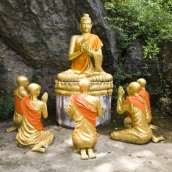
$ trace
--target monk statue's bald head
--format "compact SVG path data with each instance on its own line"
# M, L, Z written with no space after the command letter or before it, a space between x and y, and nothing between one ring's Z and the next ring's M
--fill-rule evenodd
M41 86L35 83L31 83L30 85L29 83L28 90L29 92L33 97L34 95L37 96L40 94Z
M88 91L89 91L91 84L91 82L86 78L82 79L79 81L80 92L81 90L81 92Z
M28 83L28 78L24 76L18 76L16 79L17 84L20 86L26 86L30 83Z
M139 92L141 89L141 87L139 83L137 82L132 82L128 85L127 90L128 94L130 95L134 95L138 93L139 93Z
M146 86L146 80L144 78L140 78L136 81L140 84L141 88L143 88L143 90Z

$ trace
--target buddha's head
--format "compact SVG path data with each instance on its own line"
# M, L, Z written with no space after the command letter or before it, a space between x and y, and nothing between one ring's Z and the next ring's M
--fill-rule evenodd
M80 92L82 92L89 91L91 84L91 82L86 78L82 79L79 81Z
M31 83L30 85L29 83L28 90L31 96L39 96L41 88L41 86L35 83Z
M146 80L144 78L140 78L136 81L140 84L142 90L143 87L143 90L146 86Z
M91 17L90 19L89 14L83 14L83 16L80 21L80 29L82 33L90 33L91 32L92 24Z
M139 83L137 82L132 82L128 85L127 89L128 95L131 96L138 94L141 89L141 87Z
M24 76L18 76L16 79L17 84L20 86L28 87L27 86L29 85L28 78Z

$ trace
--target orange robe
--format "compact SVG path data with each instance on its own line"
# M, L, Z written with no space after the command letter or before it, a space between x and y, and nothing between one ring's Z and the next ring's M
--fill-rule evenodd
M131 116L131 121L132 127L128 129L124 129L120 131L115 131L111 133L111 138L115 140L119 140L121 141L134 143L139 144L144 144L151 140L152 136L153 136L152 131L149 126L146 119L146 110L144 104L144 102L138 97L134 96L131 96L127 97L123 104L120 99L118 99L117 106L117 112L120 114L122 114L126 112Z
M30 101L30 97L26 97L22 99L21 106L23 113L23 121L18 133L16 136L17 144L20 147L27 147L31 148L35 146L36 145L47 147L53 140L54 136L52 132L51 131L43 130L44 129L42 124L41 121L41 114L35 109L31 106Z
M137 107L145 114L146 114L146 111L144 103L141 99L140 101L140 98L136 96L130 96L129 98L128 96L124 102L124 104L129 102L133 104L133 105ZM130 113L127 111L127 115L128 114L130 118L132 117Z
M70 99L71 99L71 100L74 104L80 113L95 127L96 127L96 120L97 114L97 110L94 110L89 107L88 103L83 94L79 94L75 95L72 95Z
M151 124L153 124L152 115L150 103L150 99L149 94L147 91L142 89L141 91L140 89L139 95L140 93L140 97L141 95L146 102L148 107L148 116L149 116L151 120L150 119L149 122L151 121Z
M91 60L89 56L88 57L87 53L83 53L85 54L82 54L73 60L71 67L72 70L76 71L80 71L80 74L84 72L89 66ZM97 51L99 49L103 46L103 44L97 35L93 34L90 34L86 36L85 39L84 39L86 43L90 45L93 51ZM78 43L75 47L74 53L75 52L76 52L80 50L81 44L83 40L82 41Z
M13 121L15 125L19 128L20 127L22 123L23 117L21 106L22 97L19 96L18 92L18 88L14 91L14 95L15 107L15 111L13 117Z
M15 106L15 111L20 115L22 115L21 103L22 99L18 94L18 90L17 88L14 92Z
M31 106L30 101L30 97L27 97L23 98L23 99L21 103L22 110L26 118L31 125L38 130L42 130L44 129L42 124L41 121L41 113L40 113Z
M75 120L75 128L73 132L72 137L73 145L76 150L75 151L79 150L80 149L93 148L97 142L98 139L96 129L96 122L97 110L94 110L89 107L87 101L83 95L81 94L77 94L79 95L75 95L71 96L71 100L68 106L68 115Z

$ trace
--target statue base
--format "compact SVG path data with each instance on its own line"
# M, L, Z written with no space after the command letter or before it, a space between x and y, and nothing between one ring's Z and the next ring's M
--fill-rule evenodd
M63 127L68 128L74 128L75 123L73 119L69 118L68 113L67 115L69 100L70 102L70 98L69 96L65 96L56 94L56 122ZM111 100L112 96L110 95L105 95L103 96L99 96L102 106L102 117L100 118L97 117L96 124L96 126L101 126L106 125L110 122L111 118Z

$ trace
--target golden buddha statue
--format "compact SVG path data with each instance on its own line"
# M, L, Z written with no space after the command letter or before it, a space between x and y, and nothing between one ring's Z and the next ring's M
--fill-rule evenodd
M45 131L41 122L41 117L45 118L49 117L48 116L47 106L46 103L48 99L48 95L45 91L40 101L37 97L39 96L41 88L38 84L34 83L32 83L28 86L28 90L31 96L23 98L21 103L21 107L23 114L23 121L18 133L16 137L18 147L26 147L31 148L31 151L41 152L45 152L45 148L53 141L54 136L52 132L46 130Z
M119 131L115 131L111 133L110 138L116 140L133 143L140 144L144 144L148 142L152 139L152 141L156 143L165 139L162 136L158 137L158 138L154 136L151 129L148 124L146 117L146 106L144 101L140 98L139 93L141 89L141 85L137 82L133 82L128 85L127 90L129 96L124 101L124 93L125 93L121 85L118 89L117 111L120 115L126 112L131 119L132 125L131 123L131 128L126 129Z
M87 77L90 81L95 83L97 83L92 85L90 91L92 95L100 95L111 94L113 90L112 75L109 74L105 72L102 68L102 59L103 61L102 48L103 44L102 42L97 35L93 34L91 34L92 23L91 19L88 14L84 14L80 22L80 29L82 33L81 35L73 35L70 40L69 50L68 55L68 59L73 61L72 62L71 69L68 70L61 73L57 74L57 79L55 85L55 91L57 94L70 96L70 95L78 93L79 91L78 83L80 79Z
M88 94L88 90L90 89L91 83L87 78L84 78L79 81L80 94L73 95L70 97L70 101L68 107L68 115L75 120L75 127L72 135L73 147L74 152L80 152L81 156L81 159L84 159L95 158L96 156L93 151L94 148L97 142L98 138L96 131L96 118L102 116L102 109L100 100L98 97L92 96Z
M15 105L15 109L13 117L13 121L15 125L6 129L6 132L10 132L14 130L15 130L21 126L22 122L23 115L22 117L21 103L22 99L26 96L28 96L27 90L26 89L29 83L28 80L28 78L24 76L21 76L17 77L16 81L18 85L18 88L15 89L14 94Z

